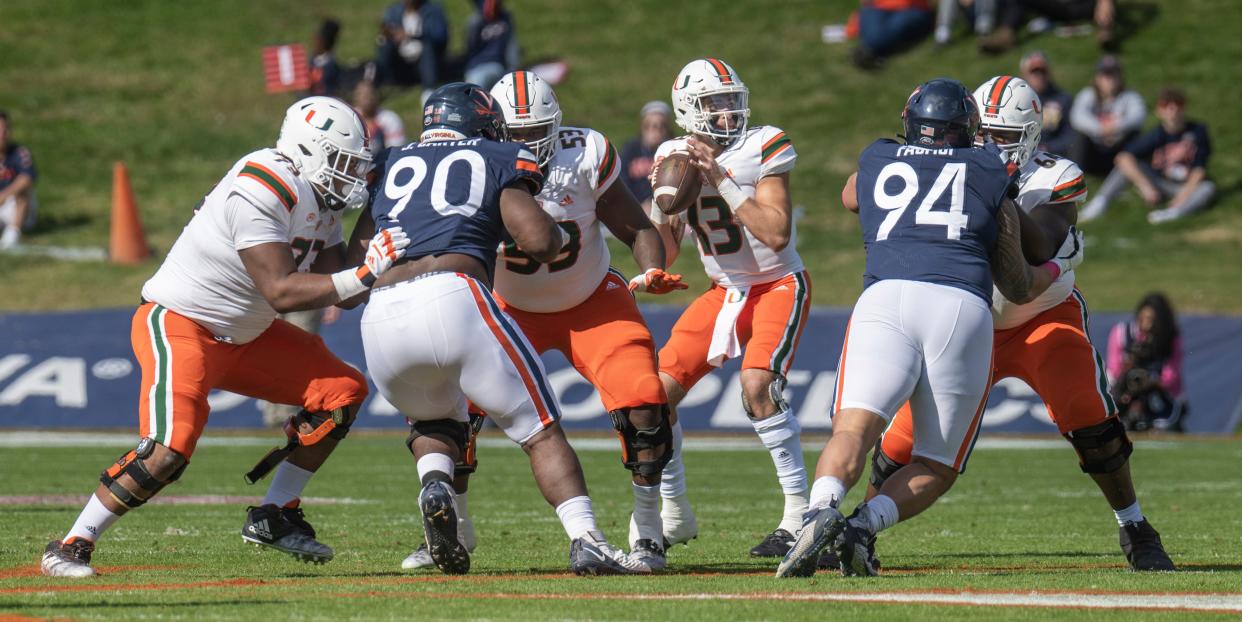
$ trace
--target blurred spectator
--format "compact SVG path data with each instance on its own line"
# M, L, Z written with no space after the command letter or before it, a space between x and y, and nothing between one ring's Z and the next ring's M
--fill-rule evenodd
M372 141L372 150L374 154L387 147L397 147L405 145L407 141L402 120L397 113L381 107L382 100L380 92L371 82L363 80L356 85L353 94L353 106L362 118Z
M1116 325L1109 335L1107 369L1112 393L1121 411L1121 417L1127 428L1134 430L1156 429L1182 431L1182 419L1186 408L1182 375L1183 347L1174 312L1167 298L1162 293L1154 292L1145 296L1137 307L1134 319Z
M1130 142L1116 158L1116 167L1101 185L1095 196L1081 212L1079 220L1084 222L1100 217L1111 203L1129 184L1135 184L1147 205L1156 206L1161 200L1168 199L1167 207L1149 212L1148 219L1153 224L1174 220L1208 207L1215 193L1215 185L1207 177L1207 164L1211 149L1207 128L1204 124L1185 118L1185 94L1179 89L1165 88L1157 100L1156 115L1160 122L1158 126Z
M1146 116L1146 109L1142 97L1136 92L1125 88L1121 63L1115 56L1105 55L1097 64L1092 85L1080 90L1073 102L1070 114L1070 124L1079 135L1075 139L1068 155L1073 160L1086 172L1094 174L1105 174L1112 169L1114 158L1130 138L1140 130Z
M476 0L476 11L469 19L466 29L467 46L464 59L464 81L489 89L505 74L516 69L521 60L512 16L503 6L502 0Z
M934 36L935 42L939 45L945 45L951 40L952 27L959 14L964 13L973 18L975 34L982 36L992 32L995 22L997 0L942 0L938 3Z
M935 19L928 0L863 0L859 11L851 16L847 29L849 36L857 36L859 42L852 52L852 59L855 65L864 70L879 69L885 58L914 45L931 33Z
M1069 126L1068 118L1073 99L1053 81L1047 56L1041 51L1036 50L1025 55L1021 61L1020 68L1022 77L1037 93L1043 106L1040 150L1059 155L1065 155L1069 153L1074 134Z
M427 93L441 82L449 36L448 24L443 10L439 4L430 0L405 0L392 4L385 10L379 36L376 63L378 85L393 84L405 86L421 85Z
M35 199L34 188L37 175L32 155L26 147L10 141L9 118L6 112L0 110L0 227L4 228L0 236L0 249L12 248L19 243L22 231L33 226L37 204Z
M643 105L640 114L640 134L624 145L620 155L622 163L622 178L625 184L644 207L649 211L652 194L651 182L649 178L654 162L655 153L660 144L672 137L672 108L662 100L655 100Z
M313 56L310 62L311 94L318 95L336 96L341 87L341 69L335 54L335 48L340 30L340 23L333 19L325 19L315 33L313 45Z
M1024 24L1034 16L1058 22L1077 22L1089 20L1094 21L1100 45L1107 47L1112 45L1114 36L1115 9L1114 0L997 0L998 25L991 35L980 41L980 50L987 53L999 53L1013 48L1017 43L1017 33Z

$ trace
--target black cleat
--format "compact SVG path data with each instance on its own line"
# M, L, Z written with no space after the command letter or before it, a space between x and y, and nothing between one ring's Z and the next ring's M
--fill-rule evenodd
M1158 532L1145 519L1137 523L1128 523L1119 529L1120 546L1132 569L1136 571L1172 571L1176 568L1164 549Z
M264 546L284 552L301 561L317 564L323 564L331 560L334 555L333 549L315 540L315 531L306 520L301 508L282 508L270 504L261 506L248 507L246 520L242 530L243 541L259 546Z
M816 567L820 570L840 570L840 561L835 551L831 547L824 550L821 554ZM875 556L874 545L873 541L869 552L872 563L878 572L881 568L881 561Z
M609 544L601 533L592 530L584 537L572 540L569 555L570 570L580 576L590 576L632 574L644 574L652 572L651 568Z
M425 537L430 556L437 568L446 574L466 574L470 568L469 552L459 538L458 523L454 494L447 483L440 481L430 481L422 490L419 496L419 505L422 513Z
M89 565L94 548L94 544L87 540L78 538L67 544L58 540L49 542L41 561L41 571L45 576L54 577L83 578L96 576L96 571Z
M757 545L748 552L753 557L770 557L783 558L789 551L795 540L795 536L786 530L778 528L767 536Z
M875 534L864 527L867 523L856 518L859 512L855 512L846 522L840 538L832 547L838 559L840 570L843 576L875 576L879 574L879 565L874 558Z

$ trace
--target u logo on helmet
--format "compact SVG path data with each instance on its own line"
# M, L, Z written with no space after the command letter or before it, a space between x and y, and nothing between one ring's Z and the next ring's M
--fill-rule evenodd
M322 126L316 126L312 120L316 113L314 109L310 110L304 120L310 125L321 131L326 131L331 127L335 119L329 118L324 122Z

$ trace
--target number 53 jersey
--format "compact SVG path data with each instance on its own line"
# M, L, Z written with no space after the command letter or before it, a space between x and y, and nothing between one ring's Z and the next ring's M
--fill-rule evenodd
M796 226L792 227L788 245L780 251L769 248L750 233L734 215L728 205L712 185L704 184L698 200L687 211L684 218L694 233L706 274L721 287L744 287L775 281L789 274L803 270L803 264L796 250ZM772 126L759 126L748 129L745 135L718 156L717 161L748 197L754 198L757 185L762 178L787 172L794 168L797 154L785 132ZM687 152L686 137L678 137L662 144L656 151L656 162L674 152Z
M1011 179L995 146L980 148L929 148L905 145L882 138L861 153L856 184L857 198L866 254L864 289L881 280L912 280L950 286L966 290L991 304L992 282L989 257L998 239L996 216Z
M534 313L552 313L574 308L589 298L600 285L609 270L610 254L602 233L602 225L596 216L597 200L618 179L620 167L616 150L602 134L587 128L561 127L558 149L546 166L544 187L536 198L545 212L549 214L568 235L569 240L557 258L548 264L541 264L524 253L510 240L505 243L494 281L494 290L511 306Z

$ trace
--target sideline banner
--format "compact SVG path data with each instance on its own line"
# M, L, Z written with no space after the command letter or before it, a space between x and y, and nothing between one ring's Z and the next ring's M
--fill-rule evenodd
M80 312L0 314L0 427L136 427L139 374L129 343L131 309ZM1242 413L1242 367L1237 364L1237 352L1242 351L1242 317L1183 316L1180 320L1186 353L1185 374L1191 413L1186 422L1189 433L1232 434ZM848 310L817 308L812 310L788 380L788 396L804 429L829 430L829 413ZM678 413L686 430L751 430L742 407L738 382L739 362L735 360L708 376L689 392ZM1012 379L1003 381L992 391L983 425L986 431L1010 433L1056 433L1040 400L1027 385ZM565 428L610 430L610 423L595 392L558 352L544 356L552 384L562 405ZM211 426L224 428L261 427L260 404L249 398L219 391L211 393ZM323 336L331 349L349 363L362 369L364 360L358 326L360 311L344 312L340 321L323 329ZM354 425L371 428L404 427L404 418L374 392ZM642 308L658 344L665 341L682 308L652 305ZM1103 355L1109 329L1126 317L1121 314L1100 314L1091 317L1090 331Z

